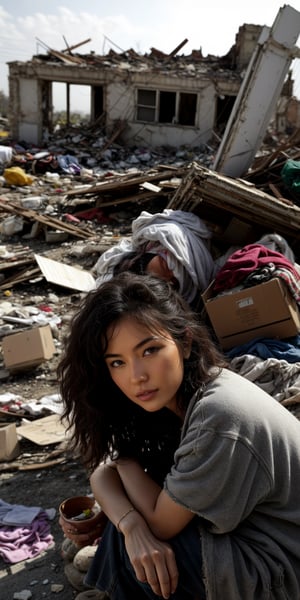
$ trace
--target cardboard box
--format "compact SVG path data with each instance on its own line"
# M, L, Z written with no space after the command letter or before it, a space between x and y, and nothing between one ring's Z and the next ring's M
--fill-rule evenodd
M290 337L298 334L300 330L300 322L298 306L285 283L280 278L274 278L268 281L249 288L212 298L213 281L202 295L205 307L214 330L222 348L227 349L246 343L257 337L282 338Z
M54 343L50 326L45 326L37 327L21 332L4 337L2 341L2 348L5 367L10 370L24 370L38 365L52 357L55 351Z
M20 451L19 446L17 435L16 424L0 424L0 461L2 462L9 461L17 457Z

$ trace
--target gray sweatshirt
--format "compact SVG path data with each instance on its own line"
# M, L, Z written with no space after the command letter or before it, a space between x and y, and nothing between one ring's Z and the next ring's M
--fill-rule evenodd
M212 383L207 385L203 393L197 393L191 400L183 426L181 442L175 454L174 464L165 481L165 488L174 501L192 511L200 517L200 530L203 558L203 575L208 600L262 600L271 599L300 600L300 421L281 405L257 386L239 375L224 369Z

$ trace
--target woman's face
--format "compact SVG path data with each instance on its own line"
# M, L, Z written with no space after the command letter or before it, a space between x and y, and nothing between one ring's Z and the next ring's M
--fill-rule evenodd
M146 273L155 275L161 279L168 281L173 281L173 273L168 267L167 263L165 259L159 255L155 255L148 263L146 269Z
M182 354L174 340L166 331L154 332L139 323L132 317L125 317L116 324L108 329L108 337L109 341L105 355L105 360L113 381L130 400L147 411L154 412L166 407L178 414L176 397L183 378L184 371Z

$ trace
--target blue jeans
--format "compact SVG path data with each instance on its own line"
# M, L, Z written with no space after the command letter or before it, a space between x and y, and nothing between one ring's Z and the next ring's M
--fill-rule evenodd
M158 598L147 583L142 583L137 580L125 548L124 538L110 522L108 522L96 553L85 579L85 583L102 591L106 591L111 600L130 600L135 597L139 600L157 600ZM179 582L175 593L169 597L173 600L194 600L195 596L199 600L205 600L206 596L202 575L202 562L201 541L196 518L181 532L169 541L173 549L176 559L179 575Z

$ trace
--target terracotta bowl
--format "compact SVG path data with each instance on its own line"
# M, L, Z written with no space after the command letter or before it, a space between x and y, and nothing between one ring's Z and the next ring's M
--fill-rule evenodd
M101 512L95 502L94 498L87 496L75 496L64 500L59 507L59 512L63 519L78 531L81 532L90 532L94 526L96 526L101 520ZM82 519L75 518L83 514L85 510L91 510L91 516L87 518L83 516Z

